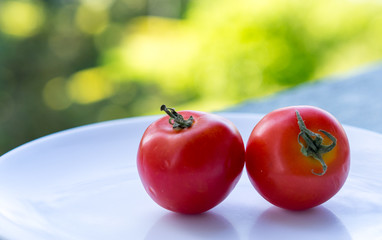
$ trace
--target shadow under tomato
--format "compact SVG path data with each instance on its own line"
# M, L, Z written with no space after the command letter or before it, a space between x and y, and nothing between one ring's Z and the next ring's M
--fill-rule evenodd
M311 240L334 239L339 239L343 240L352 239L348 231L339 218L338 218L329 210L322 206L320 206L315 208L303 211L292 211L286 210L276 207L271 207L264 212L259 216L250 232L250 239L307 239Z
M205 239L212 240L230 239L234 240L239 238L238 234L231 223L222 216L211 212L206 212L206 213L195 215L187 215L172 213L165 215L156 222L147 233L145 240L160 239L180 239L184 240L195 239L201 240Z

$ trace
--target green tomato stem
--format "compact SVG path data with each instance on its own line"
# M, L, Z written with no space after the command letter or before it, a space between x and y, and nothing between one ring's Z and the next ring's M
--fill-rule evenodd
M322 157L322 154L329 152L336 146L337 141L335 137L330 133L323 130L318 131L322 133L328 137L332 142L330 145L322 145L323 137L319 134L313 132L307 128L299 112L296 109L296 114L300 131L298 137L298 141L301 146L301 153L305 156L312 157L320 162L322 166L323 170L321 173L317 173L312 170L312 173L316 175L321 176L325 174L327 170L327 166L325 162ZM305 142L305 144L300 141L301 137Z
M161 111L165 111L170 117L169 122L173 127L173 129L178 130L191 127L194 122L194 120L192 116L189 117L189 119L185 120L182 115L176 112L174 108L168 108L164 105L161 106Z

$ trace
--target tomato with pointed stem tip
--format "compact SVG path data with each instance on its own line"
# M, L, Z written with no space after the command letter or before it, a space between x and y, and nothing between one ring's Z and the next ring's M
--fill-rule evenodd
M144 133L139 146L137 158L137 165L139 174L146 191L152 199L162 207L175 212L187 214L195 214L204 212L214 207L225 199L237 183L244 167L245 151L244 143L238 130L229 120L217 115L195 111L184 111L178 112L163 105L161 109L169 115L161 118L150 125Z
M282 208L293 210L302 210L314 207L323 203L331 198L341 189L347 178L350 166L350 153L348 139L342 126L331 114L321 109L310 106L294 106L278 109L269 113L256 124L249 138L246 149L246 169L251 182L257 191L267 200L271 203Z

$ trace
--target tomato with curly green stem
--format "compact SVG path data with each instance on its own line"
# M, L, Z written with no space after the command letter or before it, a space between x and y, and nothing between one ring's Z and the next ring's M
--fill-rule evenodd
M251 182L257 191L267 200L271 203L282 208L293 210L301 210L311 208L321 204L333 197L342 187L348 176L350 165L350 152L348 139L342 126L331 114L321 109L310 106L294 106L278 109L268 114L256 124L249 138L246 149L246 168Z
M142 182L149 196L162 207L175 212L187 214L195 214L204 212L214 207L225 199L237 183L244 167L245 149L240 133L230 121L218 115L195 111L184 111L178 112L163 105L161 109L169 115L163 117L151 124L144 133L139 146L137 158L138 171Z

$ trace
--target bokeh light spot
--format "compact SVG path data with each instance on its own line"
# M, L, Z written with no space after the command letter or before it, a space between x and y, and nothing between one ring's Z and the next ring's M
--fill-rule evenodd
M48 81L45 85L42 93L45 104L50 108L54 110L63 110L67 108L71 105L71 102L66 92L66 83L64 78L57 77Z
M105 75L100 69L89 69L78 72L72 76L67 85L67 90L71 99L76 102L83 104L87 104L99 101L111 96L114 92L113 84Z
M194 85L193 81L182 81L183 78L188 78L189 76L186 72L190 69L193 59L195 59L195 55L198 51L198 37L189 32L188 28L179 20L168 19L157 17L148 17L135 20L136 32L127 36L122 42L122 46L120 50L122 60L131 75L136 78L155 80L157 77L166 76L158 81L165 91L173 91L181 89L183 90ZM148 78L144 77L148 72L152 75Z
M44 14L42 6L38 4L32 2L20 1L7 1L0 4L0 29L5 33L17 37L28 37L33 35L38 32L44 21Z
M100 8L96 8L86 5L80 5L77 10L76 17L76 23L79 29L83 32L89 34L98 34L102 32L107 26L109 21L108 11L105 9Z

